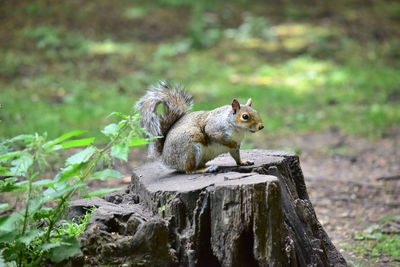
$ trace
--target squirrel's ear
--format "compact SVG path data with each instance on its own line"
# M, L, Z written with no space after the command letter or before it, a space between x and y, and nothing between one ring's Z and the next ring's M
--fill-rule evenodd
M252 102L252 100L253 99L249 98L246 104L246 106L251 106Z
M237 99L235 97L232 102L233 115L234 113L235 115L240 108L240 105Z

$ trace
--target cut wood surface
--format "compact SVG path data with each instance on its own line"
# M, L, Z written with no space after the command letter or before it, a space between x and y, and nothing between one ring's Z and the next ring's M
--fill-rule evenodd
M228 155L222 155L207 164L220 166L218 173L190 174L182 174L163 167L157 162L146 164L134 170L130 186L124 194L114 193L94 201L77 201L71 208L71 214L79 214L81 209L93 206L97 207L81 241L87 262L94 264L114 264L125 263L133 265L162 266L347 266L345 260L332 243L319 222L308 196L298 156L292 152L257 150L247 150L241 152L243 160L254 160L255 164L251 166L235 166L234 160ZM120 206L114 210L113 205ZM117 235L109 234L117 231Z
M242 266L247 263L252 263L256 266L278 265L306 266L312 264L322 266L345 266L346 262L334 246L318 221L308 196L297 154L290 152L280 151L249 150L241 152L244 160L254 160L255 164L251 166L235 166L234 160L228 155L223 155L210 162L209 165L220 165L220 172L213 174L180 174L162 167L157 162L145 165L135 170L132 179L131 191L138 195L142 204L153 212L167 219L176 234L173 247L176 251L182 265L201 266L205 265Z

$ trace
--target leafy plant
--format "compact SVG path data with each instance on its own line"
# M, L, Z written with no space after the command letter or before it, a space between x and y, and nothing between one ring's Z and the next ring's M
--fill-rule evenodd
M17 201L12 206L8 203L0 204L0 208L8 214L0 218L0 261L20 266L36 266L45 262L60 262L80 252L79 242L76 238L83 232L90 215L86 215L81 222L69 222L62 220L72 196L87 190L86 182L90 180L103 179L110 177L122 177L119 171L108 168L95 172L97 166L106 163L110 166L114 158L127 161L129 148L135 146L146 144L149 139L142 138L143 131L138 125L138 116L129 116L115 112L110 115L120 117L119 123L110 123L101 132L109 138L108 144L104 148L99 148L93 145L94 138L77 138L85 132L78 130L66 133L55 139L48 141L46 135L20 135L0 143L0 175L5 179L0 181L0 192L22 193L24 198L22 205ZM40 179L49 167L48 160L62 150L76 147L84 147L84 149L68 157L65 162L65 166L57 173L53 179ZM86 193L85 197L96 196L118 190L121 188L111 188L98 190Z
M70 221L65 220L60 222L58 229L58 233L62 236L66 235L71 236L78 237L85 231L87 223L88 223L91 217L94 208L87 210L87 213L81 218Z

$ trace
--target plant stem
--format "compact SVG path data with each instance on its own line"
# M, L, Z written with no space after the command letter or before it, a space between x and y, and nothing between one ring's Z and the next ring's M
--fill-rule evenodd
M98 151L94 158L90 162L86 169L83 172L83 173L79 179L80 182L84 181L89 175L98 162L101 158L104 153L105 153L117 142L120 137L122 132L129 126L125 125L126 126L122 127L116 137L105 146L102 150ZM64 212L65 206L66 201L75 193L77 189L75 189L69 192L63 197L61 199L55 210L54 215L50 221L48 228L45 235L44 242L48 242L50 238L51 231L52 231L56 223ZM43 253L36 262L38 265L42 261Z
M49 241L51 232L54 226L64 212L64 206L66 199L68 199L71 194L73 191L71 191L67 193L67 196L63 197L62 197L60 202L57 206L53 216L49 223L49 225L45 235L44 243L48 242ZM37 266L41 262L44 255L44 253L42 253L35 263ZM61 213L60 211L61 209Z
M30 177L29 180L29 185L28 189L27 202L24 215L24 220L22 232L22 236L25 232L27 227L28 217L30 203L31 199L32 183L32 177Z
M32 182L35 176L30 176L29 178L29 182L27 199L27 203L25 209L23 227L21 236L22 235L24 235L27 227L28 219L29 209L31 198L32 186ZM22 266L22 264L23 250L21 250L19 254L19 259L18 266Z
M85 169L82 174L79 178L79 182L83 181L89 176L91 172L98 162L102 157L120 138L122 133L128 126L127 124L121 128L118 133L116 137L107 144L104 148L97 152L97 153L93 158ZM50 221L48 228L45 235L44 242L49 242L51 233L55 225L64 212L65 208L65 204L76 191L77 187L62 197L55 210L54 215ZM42 260L44 253L36 260L36 264L39 264Z
M63 208L65 201L69 196L69 194L68 193L66 197L62 197L60 202L57 206L52 220L50 220L48 228L46 232L44 241L47 242L49 241L51 232L55 224L58 220L60 216L58 215L63 213ZM70 193L73 191L69 192ZM61 213L60 211L61 209Z

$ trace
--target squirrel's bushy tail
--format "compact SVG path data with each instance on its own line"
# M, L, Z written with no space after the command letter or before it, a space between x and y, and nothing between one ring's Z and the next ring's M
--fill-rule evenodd
M152 137L159 136L162 138L155 139L150 142L149 149L149 157L155 158L161 155L166 135L173 124L191 109L193 102L191 95L184 91L183 87L177 87L171 88L169 84L165 81L161 81L156 86L152 86L142 98L136 103L135 108L141 115L141 125ZM164 114L157 114L157 108L159 104L163 104L164 108Z

